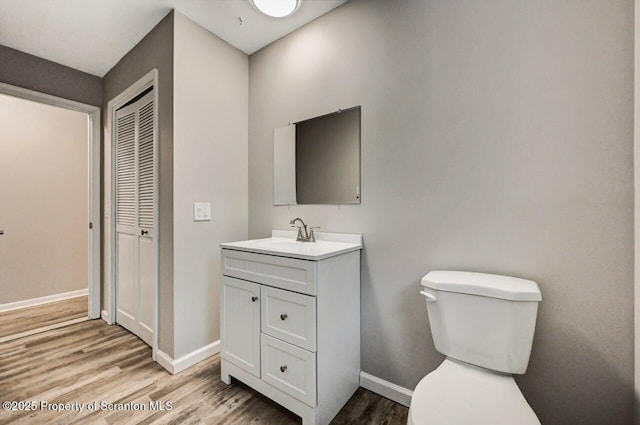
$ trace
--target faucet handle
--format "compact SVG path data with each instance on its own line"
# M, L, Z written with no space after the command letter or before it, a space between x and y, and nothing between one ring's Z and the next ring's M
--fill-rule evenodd
M311 242L316 242L315 233L314 234L314 229L319 229L322 227L318 226L313 226L309 228L309 238Z
M297 227L298 229L297 240L299 241L303 239L302 230L302 226L298 225L291 225L291 227Z

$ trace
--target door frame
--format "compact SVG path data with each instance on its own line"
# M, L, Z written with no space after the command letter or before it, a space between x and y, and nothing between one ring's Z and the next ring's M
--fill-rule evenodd
M115 139L115 128L114 121L117 109L121 107L151 86L154 86L154 138L153 142L154 158L154 195L155 205L153 217L153 223L155 235L153 242L154 257L153 286L154 290L152 303L154 308L153 319L152 356L155 361L158 347L158 257L159 253L158 244L159 235L158 222L159 193L158 188L158 172L159 166L158 135L158 71L154 68L118 95L108 102L104 150L104 192L105 214L104 221L105 253L106 296L105 309L102 313L102 317L108 324L116 324L116 310L117 306L116 287L116 230L115 169L115 150L113 146Z
M88 315L90 319L98 319L101 315L100 309L102 296L100 267L101 253L100 174L101 153L100 146L100 129L101 111L100 107L79 102L0 82L0 93L14 97L88 114L88 124L88 217Z

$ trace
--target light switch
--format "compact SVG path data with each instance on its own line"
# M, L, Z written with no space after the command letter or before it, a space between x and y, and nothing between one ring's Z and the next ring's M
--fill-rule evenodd
M206 203L194 202L194 221L211 221L211 203Z

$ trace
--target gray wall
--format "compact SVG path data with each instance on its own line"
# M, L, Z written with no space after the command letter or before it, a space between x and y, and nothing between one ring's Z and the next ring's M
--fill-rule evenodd
M220 339L220 285L220 243L247 239L248 204L248 56L181 14L175 12L174 87L173 217L174 221L174 317L175 359ZM210 202L212 210L212 221L193 222L193 202Z
M95 106L102 106L103 97L102 78L86 73L7 47L0 45L0 82L24 88Z
M159 317L158 342L160 350L173 357L174 342L173 337L173 71L174 25L173 12L171 12L104 76L104 89L103 122L106 122L107 103L154 68L158 68L159 160L159 198L158 202L159 222L158 236L159 248L159 309L162 313ZM107 299L103 290L103 300Z
M88 288L88 232L87 228L88 204L88 158L87 114L0 94L0 226L6 233L0 237L0 304L26 300Z
M633 116L633 4L631 0L546 2L414 0L353 0L250 57L249 237L267 237L271 228L285 228L292 217L299 216L326 231L364 233L365 248L362 255L362 370L410 389L443 359L433 348L423 299L418 295L420 278L431 269L454 269L501 273L539 281L543 296L529 371L517 381L544 425L633 423L633 201L632 138ZM272 128L354 104L362 104L362 205L272 207Z
M634 36L635 36L634 67L634 164L640 164L640 0L634 0L635 7ZM635 395L636 403L635 416L636 424L640 424L640 308L636 307L634 310L634 346L635 358L634 365ZM640 306L640 208L634 208L634 268L635 272L634 281L634 306ZM638 205L640 201L640 166L634 165L634 180L635 186L634 201L634 205Z

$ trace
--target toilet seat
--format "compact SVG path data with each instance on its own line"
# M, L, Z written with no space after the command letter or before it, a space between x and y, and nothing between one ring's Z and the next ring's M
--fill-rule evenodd
M423 378L414 390L409 412L408 425L540 425L539 421L518 387L512 376L493 372L447 358L438 368Z

